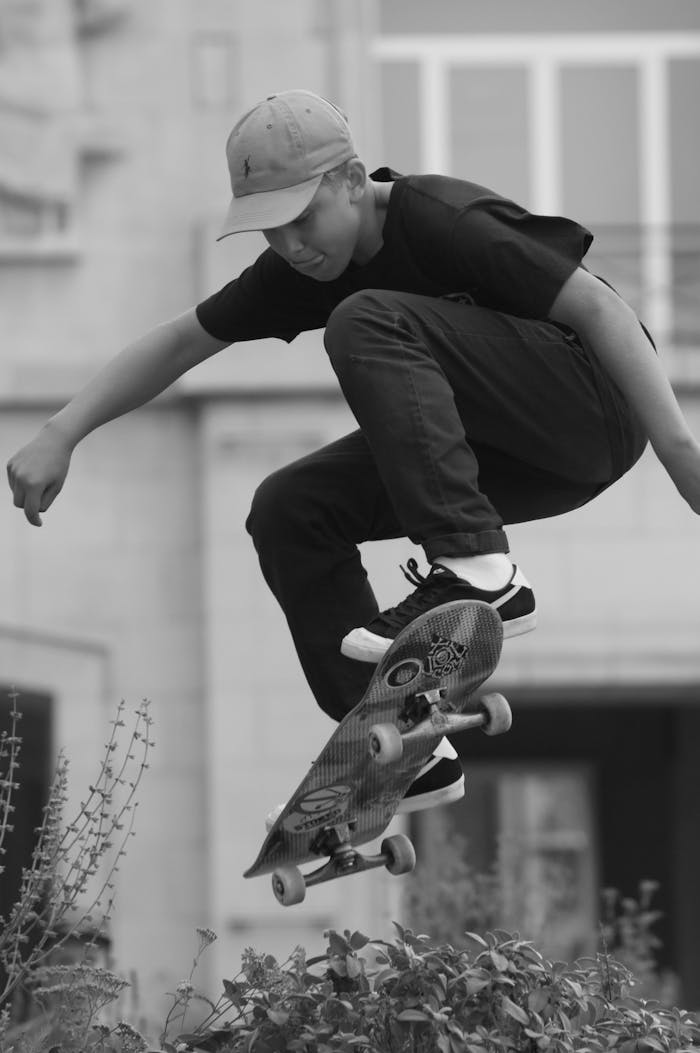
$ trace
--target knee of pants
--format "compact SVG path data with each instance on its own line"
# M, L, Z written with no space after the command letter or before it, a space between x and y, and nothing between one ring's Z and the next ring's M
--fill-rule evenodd
M272 473L261 482L254 493L249 514L246 520L246 528L258 550L269 545L275 546L284 540L294 523L299 521L301 514L300 510L299 489L293 478L293 473L287 466Z
M383 291L369 289L353 293L334 308L327 321L324 336L324 346L335 372L339 375L352 364L353 355L361 356L370 352L371 348L377 346L376 337L381 334L381 343L396 338L396 311L388 301L389 294Z

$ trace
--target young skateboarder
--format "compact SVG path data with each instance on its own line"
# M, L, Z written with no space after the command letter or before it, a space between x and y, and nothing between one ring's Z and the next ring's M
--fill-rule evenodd
M338 720L361 698L375 663L401 628L426 609L456 599L481 599L499 610L506 637L532 630L536 614L533 588L511 560L504 525L557 515L585 504L623 475L640 456L648 439L684 499L700 514L700 445L689 430L647 335L627 303L582 265L593 235L571 219L535 215L485 187L440 175L400 176L385 167L369 175L355 150L346 118L336 107L310 92L290 91L268 97L243 116L231 131L226 150L233 194L222 237L249 230L262 230L269 247L244 272L194 308L148 333L120 353L8 463L8 476L15 504L35 526L62 488L74 446L92 430L150 400L193 366L234 342L274 336L289 342L302 330L325 329L325 347L359 430L277 471L259 485L247 523L266 579L286 615L306 677L321 708ZM410 560L408 598L389 611L380 612L358 555L358 543L401 536L423 547L430 569L425 574ZM446 741L408 793L406 811L453 799L463 794L462 768Z

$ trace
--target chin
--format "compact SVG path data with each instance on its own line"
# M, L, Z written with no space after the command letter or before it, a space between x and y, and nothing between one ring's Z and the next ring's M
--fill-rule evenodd
M329 282L334 280L343 273L344 268L340 269L337 264L330 266L326 260L325 265L319 269L319 271L311 275L316 281L323 282Z
M340 277L348 268L351 262L351 255L341 261L336 260L325 268L323 274L318 276L320 281L333 281Z

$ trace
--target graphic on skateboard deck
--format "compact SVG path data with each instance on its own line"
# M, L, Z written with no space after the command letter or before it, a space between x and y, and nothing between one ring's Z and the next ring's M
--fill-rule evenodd
M409 839L401 834L384 840L379 855L362 855L356 847L378 838L390 823L405 793L444 735L479 726L490 735L508 731L512 717L504 696L493 694L474 699L475 692L497 668L504 632L499 614L489 605L479 601L457 601L440 606L415 619L397 637L379 663L363 698L338 726L271 827L256 859L243 876L252 877L272 872L273 892L284 906L302 901L309 886L383 865L392 873L405 873L415 866L415 853ZM302 874L298 865L328 857L327 863L311 873Z

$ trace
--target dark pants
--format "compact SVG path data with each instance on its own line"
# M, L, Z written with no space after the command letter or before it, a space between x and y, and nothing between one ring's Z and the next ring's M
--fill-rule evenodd
M374 667L341 656L339 643L348 631L369 622L379 610L356 547L361 542L406 536L424 548L427 558L509 551L503 525L558 515L583 505L621 476L639 458L646 442L617 389L583 351L574 334L550 323L520 319L451 300L384 291L367 291L350 296L330 315L325 336L326 348L345 397L361 429L273 473L257 488L248 522L266 580L285 613L305 675L321 709L338 720L361 699Z

